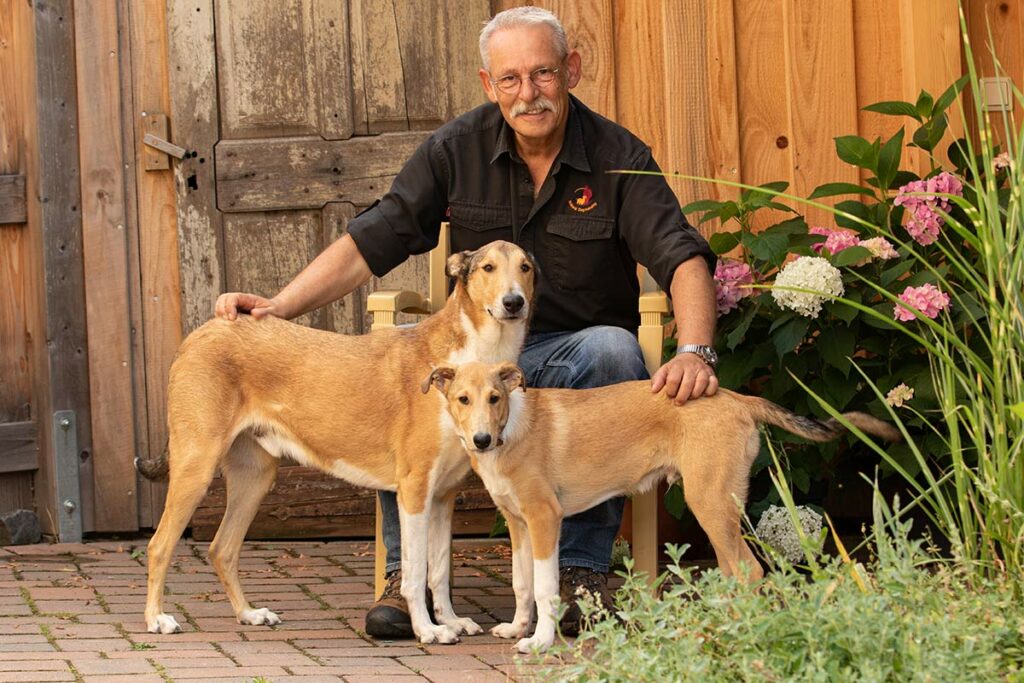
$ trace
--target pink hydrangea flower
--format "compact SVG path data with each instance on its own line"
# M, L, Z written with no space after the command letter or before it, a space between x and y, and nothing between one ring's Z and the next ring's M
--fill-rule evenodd
M720 260L717 265L714 277L716 288L717 314L721 316L738 307L739 301L743 298L752 294L753 290L748 286L754 283L754 274L749 265L738 261L726 260Z
M950 208L950 202L944 197L936 196L938 194L962 196L962 184L960 180L948 172L943 172L927 180L913 181L899 188L897 196L894 201L895 206L905 206L908 213L906 228L911 237L921 245L927 245L936 241L944 221L937 210L948 212ZM924 193L914 197L909 193Z
M899 297L899 300L915 308L928 318L933 319L942 311L948 309L950 302L950 297L932 284L926 284L919 287L907 287ZM897 302L894 308L894 319L906 322L916 320L915 312Z
M860 246L867 248L871 253L873 258L879 258L883 260L888 260L898 257L898 253L892 244L883 237L874 237L860 242Z
M819 253L824 249L828 249L830 253L834 255L846 248L859 245L860 241L856 233L848 230L834 229L816 226L809 228L809 234L820 235L825 236L827 240L811 245L815 252Z
M1009 168L1011 164L1011 159L1008 152L1004 152L993 158L993 165L995 170L997 171Z

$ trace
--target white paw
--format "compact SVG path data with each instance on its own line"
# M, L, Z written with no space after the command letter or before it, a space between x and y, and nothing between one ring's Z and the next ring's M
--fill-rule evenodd
M243 610L238 617L238 623L248 625L263 625L272 626L281 623L281 618L275 613L266 608L254 609Z
M445 644L451 644L459 642L458 635L455 630L447 626L442 625L438 626L432 625L427 627L424 631L418 634L419 641L424 644L436 643Z
M520 638L526 633L526 626L513 622L499 624L491 629L490 632L494 636L505 639Z
M168 634L181 632L181 628L173 617L167 614L159 614L155 619L147 624L147 632L152 633Z
M533 652L543 652L547 650L553 642L553 638L539 638L536 634L530 638L524 638L517 642L516 648L520 654L529 654Z

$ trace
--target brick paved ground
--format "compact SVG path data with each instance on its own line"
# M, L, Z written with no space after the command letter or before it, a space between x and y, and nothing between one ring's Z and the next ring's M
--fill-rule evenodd
M414 641L374 641L363 634L365 612L372 600L372 554L366 542L300 542L247 544L240 559L243 582L252 605L274 609L285 621L277 627L237 625L206 555L207 543L181 542L169 575L165 608L180 622L184 633L169 635L147 634L142 617L145 595L145 540L12 547L0 550L0 681L158 682L171 681L318 682L504 681L529 679L532 667L513 654L511 643L486 635L464 638L460 644L420 646ZM454 602L459 615L471 617L486 628L511 617L513 607L508 546L492 541L456 541Z

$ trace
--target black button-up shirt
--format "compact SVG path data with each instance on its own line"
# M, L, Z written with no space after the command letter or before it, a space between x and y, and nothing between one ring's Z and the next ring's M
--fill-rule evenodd
M451 251L472 250L497 239L515 242L534 255L539 265L536 308L531 327L532 332L573 331L595 325L612 325L635 331L639 324L637 262L643 264L666 292L677 266L692 257L701 255L713 271L715 258L702 236L685 221L675 196L662 176L608 173L617 170L659 171L648 146L622 127L593 112L571 95L565 141L535 199L530 171L516 152L513 133L495 104L482 105L436 130L414 153L383 198L351 221L348 230L375 275L383 275L413 254L425 253L437 245L440 221L449 220Z

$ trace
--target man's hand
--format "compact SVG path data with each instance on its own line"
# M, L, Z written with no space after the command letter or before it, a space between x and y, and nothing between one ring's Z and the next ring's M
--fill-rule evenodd
M714 395L720 385L713 369L694 353L683 353L670 360L657 370L652 378L652 393L657 393L664 387L668 396L674 399L675 405L683 405L687 400Z
M236 292L221 294L216 301L215 310L215 316L229 320L236 320L238 313L250 313L256 320L269 315L274 315L278 317L285 317L280 310L279 304L272 299L267 299L256 295Z

